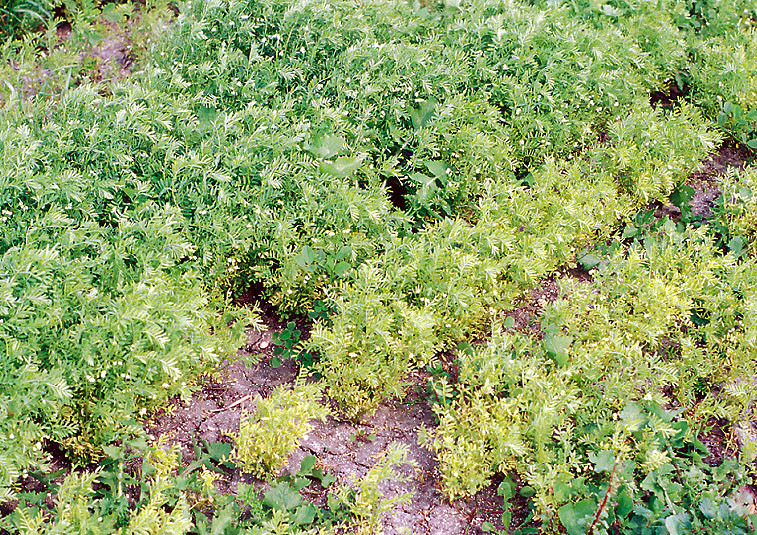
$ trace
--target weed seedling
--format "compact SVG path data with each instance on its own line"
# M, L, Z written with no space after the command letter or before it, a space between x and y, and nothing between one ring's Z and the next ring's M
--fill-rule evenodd
M290 321L282 331L273 334L273 343L275 346L273 351L274 356L271 360L271 365L275 368L281 367L282 359L289 359L296 356L296 347L300 340L302 332L297 328L295 321Z

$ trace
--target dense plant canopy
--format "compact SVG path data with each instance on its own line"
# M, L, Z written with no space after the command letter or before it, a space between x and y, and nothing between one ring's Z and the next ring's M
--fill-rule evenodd
M740 457L711 468L697 434L715 418L736 424L753 420L757 351L757 174L752 167L720 177L722 195L710 219L691 215L684 181L724 140L757 150L757 6L750 0L489 1L431 2L370 1L194 0L180 5L174 19L164 5L145 6L139 19L129 4L103 10L110 23L127 23L140 38L134 72L128 79L92 81L92 58L84 53L102 30L87 6L68 6L74 25L70 40L60 45L54 29L4 44L0 163L0 498L17 501L19 476L44 465L54 444L74 460L91 460L140 429L139 419L174 396L189 397L197 379L242 344L245 325L257 322L254 312L233 306L231 297L253 285L284 316L316 319L302 361L312 367L320 382L281 391L235 435L243 465L260 475L280 467L309 425L301 413L322 418L321 393L333 400L341 417L358 419L387 398L405 395L408 376L450 351L460 360L457 377L435 381L437 426L424 434L429 453L437 456L447 497L468 496L497 479L506 498L514 496L515 481L531 504L531 525L545 532L682 533L701 527L717 532L748 533L755 520L732 497L752 476L757 445L742 445ZM178 479L176 451L155 448L143 484L146 500L121 510L95 492L98 474L70 475L59 491L57 509L22 505L1 523L10 533L67 532L202 533ZM269 501L227 502L223 514L259 511L257 524L218 523L218 533L280 533L308 528L304 519L327 518L295 500L286 506ZM506 313L543 281L576 266L590 272L589 283L560 278L560 299L544 308L538 332L514 331ZM372 529L383 506L363 483L356 497L342 499ZM677 221L652 218L650 206L671 201L683 208ZM656 92L684 95L667 106L649 104ZM266 430L278 421L290 436L266 442ZM396 451L375 471L388 474L404 458ZM98 529L88 514L110 518ZM15 3L1 17L22 13Z

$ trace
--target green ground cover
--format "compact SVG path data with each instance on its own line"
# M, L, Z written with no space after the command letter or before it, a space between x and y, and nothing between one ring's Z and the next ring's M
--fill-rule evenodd
M533 524L544 532L607 533L748 533L755 521L731 496L752 478L757 447L743 445L739 458L711 468L697 435L714 417L736 423L753 421L757 351L756 176L753 168L722 177L723 196L711 220L652 221L643 217L651 203L687 197L681 184L725 138L757 150L757 7L752 1L481 1L441 3L247 0L182 3L175 18L165 5L107 7L102 13L114 24L130 24L139 41L133 75L120 81L91 82L92 59L83 53L104 31L86 6L70 6L73 35L62 46L53 28L4 44L0 160L0 499L16 500L19 475L45 465L52 444L79 461L115 454L113 443L140 429L139 419L175 395L189 397L196 379L241 345L255 312L233 306L231 297L254 284L285 318L318 311L307 349L323 393L335 401L340 417L360 418L388 397L404 395L408 376L453 350L461 361L457 382L438 381L438 428L427 430L428 447L438 456L448 497L467 496L500 477L504 496L514 495L515 480L531 503ZM20 507L1 521L10 533L205 532L187 503L209 490L179 482L175 451L154 451L143 483L148 499L124 505L96 493L98 474L68 477L51 512L41 504ZM217 533L283 533L307 528L327 513L300 513L300 504L228 500L216 510ZM591 283L561 282L565 297L545 308L539 333L514 333L505 317L520 297L554 274L579 265L592 271ZM369 526L381 505L367 486L343 502ZM670 109L650 106L650 94L675 86L685 95ZM217 519L256 507L262 511L247 527ZM279 461L286 447L244 445ZM42 90L31 96L24 83L43 72ZM241 465L264 466L266 459L240 459ZM98 527L88 515L109 519ZM392 472L386 463L373 475Z

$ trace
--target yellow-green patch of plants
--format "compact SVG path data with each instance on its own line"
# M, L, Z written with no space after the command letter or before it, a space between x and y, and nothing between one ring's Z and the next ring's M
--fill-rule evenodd
M239 460L242 471L264 478L277 474L297 447L300 441L312 428L311 420L325 420L331 411L321 403L322 393L322 384L304 382L304 377L300 377L292 389L278 387L267 398L256 398L256 411L251 414L243 412L239 432L231 436L236 443L235 457Z
M401 479L398 468L407 462L404 450L395 447L366 474L354 482L355 489L345 484L336 489L334 476L325 472L314 456L304 457L297 472L276 477L264 488L239 482L235 494L222 494L214 483L237 467L231 459L232 444L219 442L195 444L193 462L183 462L179 446L168 447L163 441L149 447L143 439L124 436L121 443L107 447L107 457L95 471L70 473L61 483L55 482L60 474L32 473L38 480L37 489L19 495L21 501L12 512L3 519L3 528L13 533L78 533L135 535L140 534L205 534L212 533L268 535L295 535L340 533L345 530L368 529L374 532L380 520L399 498L386 498L379 486L380 482ZM324 506L316 506L303 498L299 491L306 488L328 494Z
M727 241L726 245L738 253L747 252L753 256L755 252L757 221L754 216L757 206L754 194L757 188L757 171L753 166L742 171L726 176L721 184L722 196L719 200L718 215L718 222L724 230L724 241Z
M629 249L612 254L595 268L593 282L569 282L561 287L565 297L544 309L539 338L505 332L496 336L485 348L461 352L460 376L454 397L434 405L441 425L426 438L437 453L447 490L452 496L473 494L497 473L518 477L533 493L534 515L544 527L559 519L570 534L621 527L629 532L658 525L685 531L702 526L717 526L718 532L746 533L751 530L748 509L731 501L740 485L749 480L748 471L732 459L715 468L703 462L709 451L698 441L696 427L714 416L739 421L749 417L753 396L744 381L755 374L753 319L754 294L743 286L754 269L739 263L733 254L721 255L703 229L680 233L670 221L656 233L635 241Z

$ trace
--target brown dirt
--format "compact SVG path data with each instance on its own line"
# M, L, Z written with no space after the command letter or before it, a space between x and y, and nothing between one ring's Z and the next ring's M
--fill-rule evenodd
M710 154L708 158L702 162L702 166L688 177L685 183L694 189L694 193L691 203L693 215L707 221L712 217L712 211L721 193L718 186L719 179L731 169L743 169L753 157L752 153L743 146L730 142L726 142L716 151ZM655 208L655 216L659 218L667 216L676 221L680 220L680 211L675 205L658 203Z
M394 509L384 521L384 532L388 535L401 533L404 529L414 534L441 534L479 533L482 522L487 520L495 523L502 510L502 500L496 494L496 487L491 486L483 490L471 499L448 503L441 494L438 464L432 453L419 446L417 432L420 424L432 429L435 425L432 411L424 399L413 399L403 402L385 402L371 415L359 424L331 419L315 428L302 442L301 447L291 458L289 470L294 470L305 455L315 455L329 472L336 476L338 484L351 484L366 473L374 464L379 456L393 443L405 444L409 451L408 458L416 464L415 471L406 466L402 473L410 478L408 482L387 484L383 489L387 497L405 493L413 495L411 501Z
M279 368L271 367L270 360L273 355L272 329L260 332L250 328L245 348L235 356L230 357L222 364L216 375L205 377L200 388L187 403L175 398L170 404L144 424L149 438L156 440L160 437L169 444L177 444L181 447L183 459L187 462L194 460L193 445L201 439L211 442L230 442L227 433L238 431L242 410L254 411L256 396L267 397L277 386L294 382L298 372L297 363L290 359L283 361ZM240 476L236 473L236 478L221 484L221 490L235 489ZM263 316L269 325L280 330L281 326L271 317Z
M738 455L738 450L728 430L731 426L730 421L723 419L718 420L713 420L709 422L709 429L698 436L699 440L707 446L710 454L702 461L711 466L719 466L727 458L733 458Z
M752 157L751 151L740 145L726 143L716 152L710 155L709 159L705 160L701 168L690 176L687 182L695 191L691 204L694 215L707 219L711 217L715 202L721 193L717 183L719 178L731 169L743 169Z
M77 85L82 82L81 75L93 82L112 82L126 78L131 75L134 61L134 56L132 50L132 33L137 17L126 22L119 24L101 20L105 33L104 38L99 44L80 54L79 58L83 65L87 63L86 59L90 59L94 62L92 68L81 73L74 71L72 79L67 81L68 71L54 72L44 68L37 69L33 74L24 75L21 92L26 98L48 91L49 87L64 86L68 84ZM71 24L64 20L55 28L59 41L59 46L64 47L72 32Z
M582 269L576 268L559 272L554 276L543 279L537 287L529 291L527 296L520 299L512 310L506 313L506 317L514 318L513 330L519 331L541 337L541 323L539 319L544 309L545 305L554 303L559 298L564 296L560 295L559 284L559 279L570 278L580 282L592 282L592 277L590 273Z
M98 45L90 50L86 55L96 60L95 69L91 76L94 81L113 81L125 78L130 75L134 60L132 53L131 37L129 31L116 24L108 23L107 26L111 31L108 36Z
M538 287L529 291L528 296L521 298L513 309L506 313L506 317L512 318L514 321L513 329L519 331L538 335L541 329L540 316L545 304L555 302L559 296L559 291L557 281L553 277L542 281Z
M653 92L650 95L650 105L654 108L673 109L679 106L679 100L687 95L689 91L689 87L679 88L675 80L671 80L666 83L665 89Z
M716 182L718 178L724 174L731 168L743 168L749 160L753 158L752 154L748 149L741 145L730 142L726 142L715 152L710 154L708 159L702 162L702 166L689 177L688 183L693 184L700 182L706 182L711 183Z

